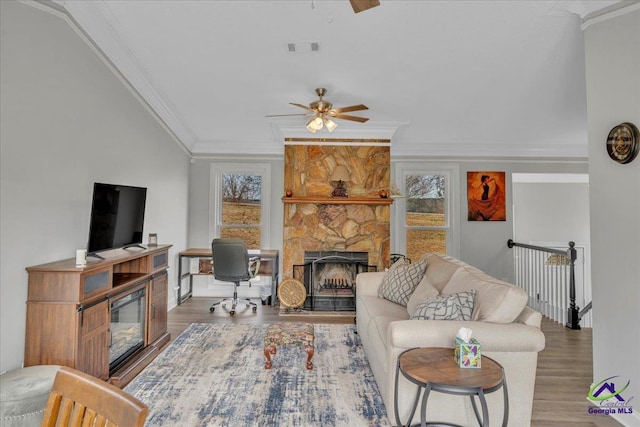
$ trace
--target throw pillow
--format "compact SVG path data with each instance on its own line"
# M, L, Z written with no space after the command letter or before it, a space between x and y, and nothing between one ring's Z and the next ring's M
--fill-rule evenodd
M476 290L471 290L450 295L434 297L426 300L418 306L411 316L411 319L436 320L457 320L470 321L472 315Z
M406 307L409 315L413 314L418 305L430 298L436 297L440 295L440 291L432 285L428 278L428 270L433 266L429 262L428 266L427 271L424 276L419 283L410 297L407 303Z
M424 258L413 264L406 264L402 259L393 264L386 273L378 291L378 296L406 307L409 298L424 275L427 264L426 258Z

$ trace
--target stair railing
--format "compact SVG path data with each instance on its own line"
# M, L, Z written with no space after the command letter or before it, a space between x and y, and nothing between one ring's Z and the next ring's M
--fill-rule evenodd
M541 311L544 315L564 324L571 329L581 329L580 320L592 307L591 301L581 312L576 304L576 294L575 263L577 256L574 242L570 241L567 249L550 248L515 242L510 238L507 243L508 248L515 248L514 260L515 264L515 284L527 291L529 298L529 305ZM567 307L567 289L568 291L568 306L566 310L562 307Z

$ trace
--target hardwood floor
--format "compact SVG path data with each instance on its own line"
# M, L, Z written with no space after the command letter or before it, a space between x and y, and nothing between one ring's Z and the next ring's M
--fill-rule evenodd
M589 405L586 398L592 379L592 338L591 329L571 330L548 319L543 319L542 328L546 338L546 347L539 355L533 406L532 427L589 426L605 427L621 425L610 417L601 415L590 415L587 411ZM168 312L168 328L173 340L192 323L271 323L275 322L300 321L300 317L279 316L277 308L259 305L255 314L241 305L232 318L224 309L219 308L213 313L209 313L209 306L215 299L195 297ZM353 323L353 316L317 316L305 315L305 321L316 323Z

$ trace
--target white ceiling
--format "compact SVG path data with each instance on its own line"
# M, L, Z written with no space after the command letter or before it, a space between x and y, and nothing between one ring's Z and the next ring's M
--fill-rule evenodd
M192 154L229 153L281 154L283 137L305 137L392 138L392 153L399 155L480 155L508 157L587 157L587 141L584 50L581 26L584 16L620 1L529 1L523 0L419 1L381 0L380 6L355 15L347 0L222 1L121 0L58 1ZM334 107L363 103L371 109L353 114L371 118L364 124L341 121L335 132L310 134L305 129L305 116L268 118L264 115L305 113L288 102L307 104L317 99L313 89L324 86ZM287 42L318 42L318 53L287 53Z

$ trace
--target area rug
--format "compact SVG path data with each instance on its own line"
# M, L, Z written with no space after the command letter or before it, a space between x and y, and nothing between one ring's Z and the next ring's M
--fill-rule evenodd
M284 426L389 426L387 414L374 378L353 325L337 324L315 324L315 353L313 359L313 370L305 369L306 355L300 347L282 347L272 356L273 366L270 370L264 369L263 341L267 324L192 324L140 374L124 389L149 406L150 411L146 426Z
M311 316L320 317L355 317L356 311L324 311L300 309L292 309L282 308L278 311L280 316L302 316L307 317Z

